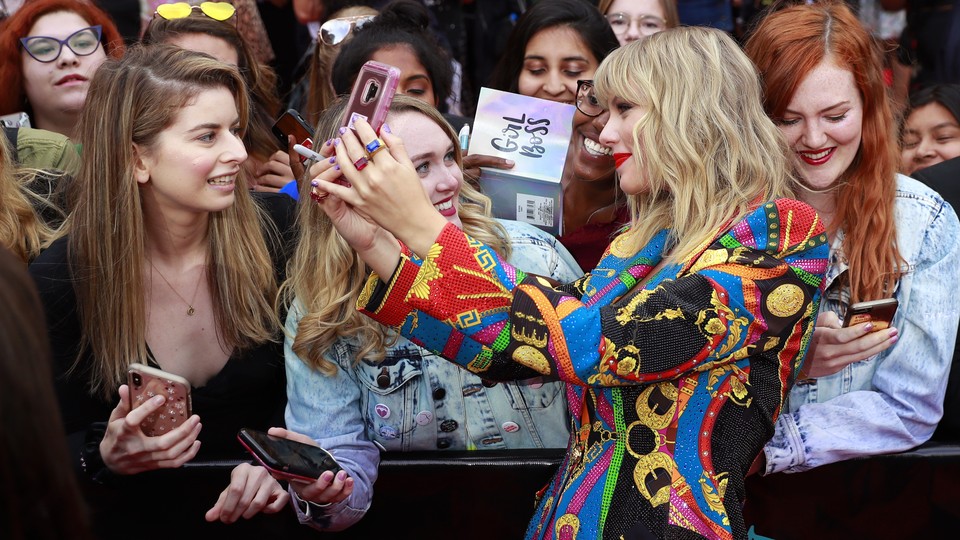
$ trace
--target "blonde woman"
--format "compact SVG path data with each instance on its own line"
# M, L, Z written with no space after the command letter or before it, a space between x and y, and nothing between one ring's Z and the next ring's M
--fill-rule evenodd
M742 512L744 476L767 440L804 355L816 314L827 253L825 230L811 207L788 197L793 193L783 139L762 109L759 80L749 60L729 36L717 30L691 27L659 33L615 51L600 64L595 77L598 100L611 112L599 140L613 149L621 188L628 195L632 218L629 229L613 240L596 269L572 284L561 286L513 268L482 242L449 225L421 194L401 138L380 133L390 152L377 152L359 172L353 164L377 135L358 121L357 137L346 131L337 147L337 163L352 186L334 184L333 172L316 178L323 207L335 226L375 271L357 302L364 312L486 379L504 380L538 376L566 382L574 428L565 462L541 500L527 537L648 538L676 537L747 538Z
M290 269L286 295L293 303L287 320L286 361L288 380L287 428L330 450L346 470L336 479L330 472L310 486L294 486L302 521L318 529L339 530L358 520L369 507L379 459L377 447L390 451L537 448L563 448L569 435L563 385L539 379L493 385L460 369L358 313L354 307L370 271L309 196L307 184L300 210L301 237ZM396 96L387 119L394 132L407 137L419 185L445 219L494 247L498 253L520 267L559 280L571 280L583 274L570 256L552 236L527 224L491 219L488 199L463 182L458 136L435 108L413 97ZM334 103L321 118L318 134L335 136L345 107L344 99Z
M241 170L247 155L241 140L248 116L248 97L238 70L204 55L165 45L133 48L122 60L107 60L93 80L78 129L85 157L69 198L73 205L60 237L29 266L44 304L53 350L58 396L75 464L92 481L116 486L115 497L95 510L105 512L101 525L121 530L126 519L133 523L183 494L184 480L175 470L190 461L246 458L235 438L239 427L265 428L278 422L284 402L284 374L278 337L279 322L273 308L283 250L277 233L291 202L281 195L252 198ZM138 424L164 404L160 396L131 411L128 401L127 367L136 361L183 376L193 385L193 416L170 434L146 437ZM261 511L277 512L289 496L262 468L244 464L234 469L229 487L211 505L205 519L229 523ZM177 511L165 513L169 519L203 520L200 516L181 516Z
M28 180L24 173L18 172L12 158L12 151L6 136L0 135L0 245L9 249L26 264L40 254L41 248L51 235L51 231L36 213L29 194L24 185Z

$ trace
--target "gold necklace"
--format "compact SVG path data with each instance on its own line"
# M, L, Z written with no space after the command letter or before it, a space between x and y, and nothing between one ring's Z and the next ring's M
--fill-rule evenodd
M172 285L159 270L152 261L153 260L148 258L152 268L156 271L171 290L188 306L187 315L192 317L195 313L195 309L192 305L192 302L195 301L203 275L202 271L200 278L198 278L191 302L187 302L186 300Z

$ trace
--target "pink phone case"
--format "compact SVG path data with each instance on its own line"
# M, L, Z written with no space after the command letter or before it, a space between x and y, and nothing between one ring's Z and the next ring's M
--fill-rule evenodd
M361 68L355 82L344 117L342 125L353 128L353 124L357 118L362 118L370 124L374 131L378 133L386 117L399 82L400 72L398 68L374 61L368 61Z
M165 396L166 400L163 406L145 419L141 424L142 431L148 436L158 436L169 432L184 423L191 415L191 406L190 383L182 377L151 367L135 363L131 365L128 371L128 380L130 403L131 410L135 409L153 397L161 394Z

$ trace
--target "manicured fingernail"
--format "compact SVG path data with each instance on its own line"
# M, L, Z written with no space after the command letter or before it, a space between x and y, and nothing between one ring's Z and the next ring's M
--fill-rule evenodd
M384 123L382 126L381 130L389 134L392 134L392 130L390 128L388 124Z
M898 335L898 330L895 328L891 328L889 331L889 335L890 337L894 337Z
M338 138L333 140L333 146L338 146L342 139Z
M339 165L335 165L334 169L338 171L342 169L340 167Z
M504 160L504 164L510 167L513 167L515 164L514 160L506 159Z
M336 475L337 480L342 482L343 480L344 482L347 476L345 472L346 471L340 470Z
M334 139L329 139L325 142L325 146L330 146L332 144L333 140Z
M332 164L336 162L336 156L332 156L331 158L330 156L329 163L331 163Z
M153 398L152 399L153 402L157 404L161 404L165 402L165 397L162 395L158 395Z
M864 327L864 331L867 332L868 332L872 331L874 327L873 324L874 323L867 323Z
M346 133L348 128L346 127L340 127L339 129L339 133L342 135Z
M319 187L320 184L318 180L312 180L310 183L311 186L315 187Z

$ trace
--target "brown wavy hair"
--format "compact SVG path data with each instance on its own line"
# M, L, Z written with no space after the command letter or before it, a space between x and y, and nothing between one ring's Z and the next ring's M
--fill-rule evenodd
M796 90L807 75L827 58L839 67L852 72L863 103L861 147L851 164L838 181L842 183L836 193L836 216L829 229L844 231L843 251L849 263L848 282L851 303L890 295L906 264L897 247L895 211L896 177L900 157L896 133L897 125L883 78L883 54L879 45L862 26L853 12L843 3L825 2L809 5L792 5L767 15L755 29L745 45L746 52L758 67L764 85L764 107L770 118L781 118Z
M0 25L0 78L3 88L0 92L0 116L24 110L33 117L32 110L26 101L23 80L22 60L20 50L20 38L26 37L38 19L47 14L59 12L73 12L80 16L91 25L100 25L102 29L101 42L108 57L119 58L123 55L125 48L123 39L110 17L90 2L85 0L32 0L27 2Z

